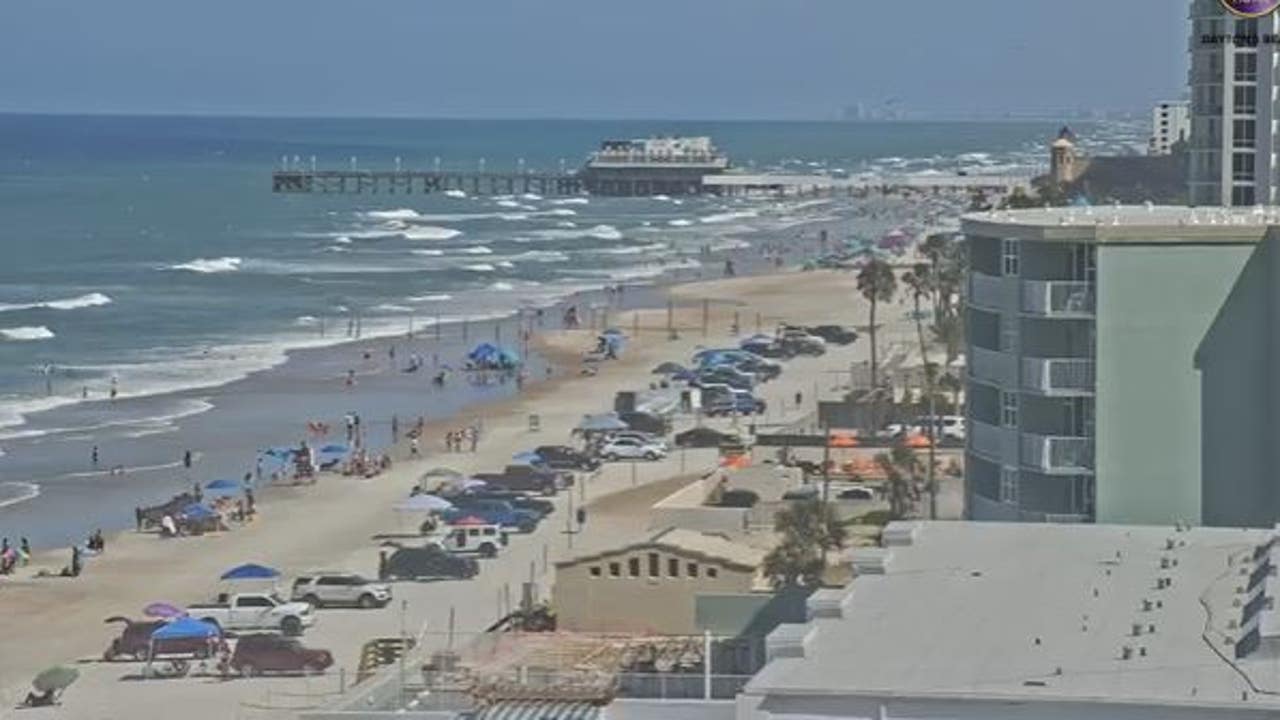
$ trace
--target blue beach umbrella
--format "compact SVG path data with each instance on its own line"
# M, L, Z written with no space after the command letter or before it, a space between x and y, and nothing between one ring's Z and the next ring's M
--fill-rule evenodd
M205 491L212 495L225 496L238 494L242 489L240 481L228 479L218 479L207 483L204 487Z
M344 454L349 452L349 447L341 444L326 444L319 449L320 454Z
M210 623L188 617L181 617L158 627L151 635L152 640L205 639L220 636L219 629Z
M223 573L220 579L225 580L273 579L280 577L280 571L260 564L248 563L233 568Z
M210 519L216 517L217 513L205 505L200 503L191 503L183 508L181 513L189 519L202 520Z

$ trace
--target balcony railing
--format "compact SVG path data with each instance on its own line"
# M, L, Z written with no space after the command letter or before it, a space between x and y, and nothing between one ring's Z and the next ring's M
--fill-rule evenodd
M970 289L968 297L968 303L976 307L998 310L1005 309L1008 295L1007 284L1003 277L987 275L973 271L970 275Z
M1090 359L1056 359L1024 358L1022 362L1022 383L1024 388L1044 394L1061 395L1085 395L1094 393L1095 383L1095 362Z
M976 380L1008 388L1012 388L1016 383L1014 356L1010 354L971 346L967 361L971 377Z
M1022 311L1031 314L1045 316L1083 317L1092 316L1095 308L1094 289L1092 283L1075 281L1037 281L1029 280L1022 283Z
M1017 435L1015 430L985 423L979 421L969 420L967 432L970 443L970 449L977 453L994 459L1001 460L1011 463L1015 462L1017 447Z
M1094 440L1088 437L1046 436L1028 433L1024 433L1021 438L1022 448L1021 460L1023 465L1045 472L1069 473L1074 472L1092 472L1094 465Z

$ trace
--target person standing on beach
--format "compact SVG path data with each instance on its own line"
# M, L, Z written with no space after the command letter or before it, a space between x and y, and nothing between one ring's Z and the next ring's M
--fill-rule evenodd
M473 425L468 430L468 437L470 444L470 451L474 454L477 450L479 432L477 427Z
M392 444L395 444L398 440L399 431L398 420L398 416L393 413L391 420L391 436Z
M118 376L113 375L110 380L109 398L112 402L117 398L119 389L118 384Z
M19 547L19 555L23 566L29 565L32 554L30 543L26 537L21 537Z
M416 435L410 438L410 457L415 458L419 457L419 443L418 438Z
M92 467L96 470L99 465L99 448L97 445L93 445L91 452L91 459Z
M193 460L192 453L190 449L185 450L183 455L182 460L183 465L186 470L190 470L192 468Z

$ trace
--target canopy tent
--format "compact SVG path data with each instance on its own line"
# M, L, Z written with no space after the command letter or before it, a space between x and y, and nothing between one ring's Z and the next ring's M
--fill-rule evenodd
M233 568L225 572L221 575L220 579L224 581L274 579L280 577L280 571L263 565L251 563L247 563Z
M499 347L491 343L485 342L478 345L469 352L466 357L470 366L477 369L515 369L520 363L519 355L511 351Z
M164 640L204 639L218 637L221 633L217 626L207 622L187 617L181 617L161 626L151 633L151 641Z
M453 504L441 497L430 494L419 494L400 501L392 505L395 510L403 512L440 512L452 509Z
M584 415L575 430L581 433L595 433L625 430L630 427L619 418L615 412L593 415Z

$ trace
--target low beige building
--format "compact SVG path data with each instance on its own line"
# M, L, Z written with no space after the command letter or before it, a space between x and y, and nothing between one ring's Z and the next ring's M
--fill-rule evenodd
M746 594L765 589L758 578L764 551L732 542L726 538L683 529L666 529L641 541L557 563L553 599L559 628L572 631L671 634L693 634L699 631L695 621L698 596Z

